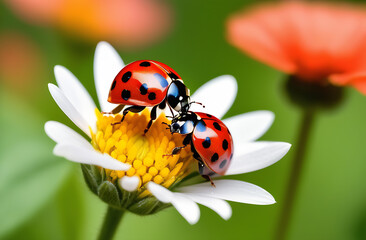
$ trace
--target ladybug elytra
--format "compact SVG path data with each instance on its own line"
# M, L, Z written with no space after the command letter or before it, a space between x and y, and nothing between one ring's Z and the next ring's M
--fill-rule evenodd
M232 159L234 149L233 140L229 130L223 122L217 118L209 114L198 112L187 112L173 119L170 125L170 129L172 133L178 133L187 135L183 141L183 146L174 148L171 154L172 155L179 153L181 149L185 147L189 144L191 144L191 150L193 153L194 158L198 160L199 172L204 178L211 181L212 185L214 185L210 177L215 173L222 175L224 175L228 168Z
M173 109L180 114L183 114L187 112L191 103L189 101L189 90L184 84L177 72L168 66L157 61L147 60L139 60L126 65L116 76L112 83L109 94L108 100L110 103L119 104L111 113L115 114L119 112L123 109L123 116L121 122L125 119L124 118L128 112L132 112L136 113L141 111L146 107L152 107L150 116L150 120L144 132L145 134L151 126L153 121L157 118L157 112L159 108L161 110L168 106L174 118ZM124 108L126 104L131 106Z

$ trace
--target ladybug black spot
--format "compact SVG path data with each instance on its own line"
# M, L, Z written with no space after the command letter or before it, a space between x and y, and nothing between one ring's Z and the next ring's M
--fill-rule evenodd
M156 98L156 94L154 92L150 92L152 93L149 93L148 98L150 100L155 100Z
M122 78L122 82L126 83L131 77L132 75L133 74L129 71L127 72L124 74L123 74Z
M123 89L125 90L123 90L121 95L124 100L128 100L131 96L131 94L129 90Z
M150 62L145 61L139 64L141 67L149 67L151 65Z
M221 169L224 168L227 162L226 158L225 160L222 161L219 166Z
M213 117L211 116L213 115L207 114L205 115L209 118Z
M221 131L221 126L218 124L220 123L214 122L213 125L215 128L216 129L220 131Z
M216 153L214 153L211 158L211 162L213 162L213 163L217 161L219 158L218 154Z
M225 138L222 143L222 148L225 150L229 149L228 148L228 142Z
M116 81L114 80L112 84L111 89L112 91L114 89L116 85Z
M202 142L202 146L205 148L209 148L211 145L211 141L209 137L205 137L207 138Z
M147 84L145 83L143 84L142 84L139 90L140 90L140 94L142 95L146 95L148 90Z

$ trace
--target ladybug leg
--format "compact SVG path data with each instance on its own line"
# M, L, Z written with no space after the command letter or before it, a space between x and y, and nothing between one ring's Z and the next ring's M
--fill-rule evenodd
M163 157L168 156L173 156L179 153L180 153L181 149L185 148L186 146L187 145L184 146L176 147L173 149L171 154L167 154L163 155Z
M173 111L169 104L167 104L167 99L165 98L166 99L159 104L159 109L164 110L166 107L166 105L169 109L172 115L171 117L169 116L165 116L168 118L174 118L175 116Z
M171 125L165 122L162 122L162 124L167 125L167 128L165 129L170 129L171 127Z
M121 121L113 123L111 124L114 125L119 124L123 122L125 118L125 117L128 113L129 112L137 113L140 112L145 109L145 106L132 106L125 108L123 111L123 116L121 120Z
M205 179L209 181L210 181L212 186L215 187L215 185L210 176L214 174L216 174L208 168L204 163L202 159L192 144L191 147L191 151L193 152L193 156L197 161L198 159L198 167L200 175Z
M118 106L111 111L109 112L100 112L103 114L118 114L123 109L125 105L121 104L118 105Z
M172 118L175 118L175 116L171 107L169 106L170 111L172 115Z
M158 105L157 105L153 107L150 114L150 121L149 121L147 126L144 131L144 136L147 133L153 122L157 117L157 109Z
M209 175L201 175L202 177L209 181L210 181L212 187L216 187L214 183Z
M189 134L184 138L183 142L183 146L177 147L176 147L173 149L171 154L167 154L163 155L163 157L166 156L172 156L177 154L181 152L180 151L184 148L187 147L188 143L189 144L191 140L191 135Z
M210 175L215 174L207 167L206 166L202 161L203 160L199 160L198 164L199 172L203 178L209 181L210 181L212 186L215 187L215 185L210 176Z

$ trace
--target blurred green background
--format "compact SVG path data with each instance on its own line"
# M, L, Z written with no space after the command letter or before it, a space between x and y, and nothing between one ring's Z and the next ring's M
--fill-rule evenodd
M48 120L56 120L76 128L57 106L48 92L47 83L54 82L53 66L57 64L64 65L76 75L96 100L93 78L93 56L97 40L83 40L56 27L31 23L21 18L9 6L8 1L0 1L0 10L0 81L1 132L0 143L0 239L96 239L107 206L90 192L83 181L80 166L52 155L53 142L44 134L43 125ZM301 112L289 102L283 90L285 79L284 75L250 58L228 44L225 38L225 23L229 15L259 1L175 0L165 2L171 12L171 29L164 36L152 43L131 48L124 46L115 46L126 63L139 59L154 59L172 66L183 78L192 92L202 84L219 75L230 74L237 78L239 89L236 101L226 117L250 111L264 109L273 111L276 115L275 123L262 139L295 143ZM343 103L336 110L325 111L318 115L311 137L304 170L290 227L289 239L366 239L366 123L366 98L354 89L347 88ZM275 232L295 145L287 156L274 165L259 171L234 177L258 185L272 193L278 203L270 206L260 206L232 203L233 217L225 222L214 212L201 206L201 218L197 225L190 226L173 207L152 216L140 217L129 213L124 218L115 239L270 239ZM23 39L20 46L6 47L9 43L17 43L18 38Z

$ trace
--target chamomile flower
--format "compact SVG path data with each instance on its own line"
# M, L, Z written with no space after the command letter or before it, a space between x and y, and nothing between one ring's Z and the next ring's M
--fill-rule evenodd
M72 73L62 66L55 66L55 75L58 86L49 83L50 93L60 108L85 134L86 139L67 126L58 122L50 121L45 124L45 130L49 137L57 143L54 149L54 154L82 164L83 174L90 189L104 201L116 208L125 209L140 215L152 214L172 205L190 224L194 224L199 220L200 212L198 204L211 208L225 219L230 219L232 212L231 207L225 200L260 205L276 203L271 194L257 186L243 181L214 179L215 187L209 182L204 182L197 172L197 163L188 147L173 156L162 156L170 153L174 147L182 145L183 137L178 134L172 135L163 123L169 121L163 112L154 123L145 136L143 132L149 120L149 109L139 113L129 113L121 124L111 124L121 120L121 115L104 115L100 112L108 112L117 106L107 101L110 86L116 74L124 67L124 63L115 50L107 42L102 42L97 45L94 62L94 74L100 109L98 109L87 91ZM269 110L246 113L223 120L231 132L235 146L234 156L226 175L240 174L261 169L279 161L290 149L290 144L283 142L274 142L254 141L265 133L273 122L274 116ZM206 107L202 109L198 106L192 106L193 111L205 111L221 119L235 100L237 89L236 80L231 76L226 75L214 79L203 85L191 96L192 100L204 103ZM220 94L221 98L216 98Z

